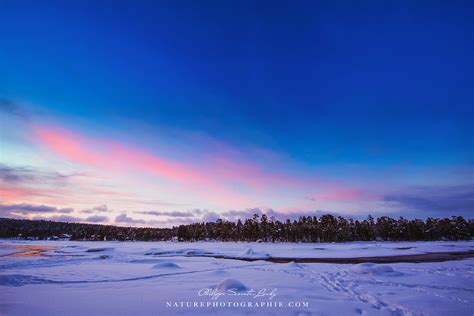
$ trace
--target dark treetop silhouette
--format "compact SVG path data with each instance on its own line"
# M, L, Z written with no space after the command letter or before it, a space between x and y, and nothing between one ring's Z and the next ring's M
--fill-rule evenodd
M474 234L474 219L465 220L462 216L454 216L450 218L429 218L424 221L419 219L408 220L401 217L397 220L386 216L381 217L376 220L369 215L365 220L356 220L337 217L329 214L319 217L303 216L296 220L283 222L267 217L264 213L260 218L256 213L253 218L235 222L226 221L219 219L215 222L196 223L169 228L125 227L79 223L70 223L47 221L23 220L0 218L0 237L7 238L34 238L45 239L52 236L67 234L74 240L131 240L150 241L169 240L176 238L181 241L217 240L222 241L251 241L292 242L333 242L387 240L393 241L444 240L470 240Z

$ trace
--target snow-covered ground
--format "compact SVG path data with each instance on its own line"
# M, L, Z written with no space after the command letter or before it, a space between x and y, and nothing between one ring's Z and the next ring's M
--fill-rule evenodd
M257 258L278 257L366 257L474 250L474 242L363 242L338 244L244 243L199 242L193 243L153 242L82 242L60 241L20 241L2 240L0 244L0 315L261 315L474 315L474 259L436 263L357 264L287 263L272 263L262 260L250 262L240 260L216 259L214 255ZM29 246L58 246L47 250L40 256L10 256L14 252L26 251L6 245Z

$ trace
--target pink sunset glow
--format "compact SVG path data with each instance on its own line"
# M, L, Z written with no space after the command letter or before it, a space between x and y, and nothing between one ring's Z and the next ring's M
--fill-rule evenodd
M67 161L101 170L108 170L114 173L134 173L139 172L165 179L194 195L221 203L233 203L249 207L262 204L250 195L245 194L240 190L250 190L256 193L268 193L272 195L279 195L281 191L291 193L303 189L310 190L315 187L319 187L321 201L346 201L352 199L356 199L361 196L361 191L306 176L304 178L282 173L275 170L269 173L256 164L244 159L234 160L227 153L238 150L228 149L225 155L212 157L209 161L198 164L185 161L176 161L163 158L159 154L114 140L92 138L83 134L79 134L63 127L53 127L36 126L34 130L35 140L40 147L45 148ZM236 189L234 185L238 185L240 189Z

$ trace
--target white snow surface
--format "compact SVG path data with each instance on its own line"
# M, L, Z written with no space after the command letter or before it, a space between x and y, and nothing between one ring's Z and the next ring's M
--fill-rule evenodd
M202 242L188 243L166 242L94 242L72 241L28 241L0 240L0 315L234 315L455 315L474 315L474 259L435 263L351 264L295 263L273 263L262 260L268 257L334 258L379 256L474 250L474 242L364 242L342 243L244 243ZM44 256L9 256L17 250L4 245L58 246L46 252ZM250 262L224 258L226 257L262 259Z

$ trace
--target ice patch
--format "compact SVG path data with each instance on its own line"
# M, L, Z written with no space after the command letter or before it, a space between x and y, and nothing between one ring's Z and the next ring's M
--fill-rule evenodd
M238 280L230 278L222 281L218 284L217 289L221 291L226 291L231 290L239 292L245 291L249 290L248 289L243 283Z
M218 269L216 270L211 272L210 274L217 276L221 276L221 277L225 276L229 276L230 274L229 272L223 269Z
M93 252L99 252L110 251L114 249L115 248L91 248L87 250L85 251L90 253Z
M136 252L135 253L135 254L140 255L140 254L145 255L153 255L154 253L163 250L160 248L152 248L146 251Z
M357 264L348 269L352 272L356 274L369 275L387 275L389 276L400 275L401 273L394 271L394 270L391 266L387 265L382 265L371 263L360 263L362 264Z
M293 261L290 262L286 265L291 268L298 268L298 269L302 268L302 265Z
M270 257L270 254L263 252L258 252L253 249L253 248L250 247L239 256L242 258L266 258Z
M397 247L394 249L399 250L408 250L416 248L417 247Z
M35 284L54 283L54 282L49 280L28 275L15 274L13 275L0 275L0 285L4 286L8 286L17 287L29 284Z
M145 264L155 264L163 262L164 259L136 259L128 261L128 263Z
M10 255L18 252L18 250L17 249L9 248L11 247L0 246L0 257Z
M166 268L171 269L176 269L181 268L180 266L172 262L163 262L156 264L151 268L156 269Z
M65 254L74 254L80 252L82 252L88 249L87 247L81 246L72 245L70 246L61 247L61 248L54 251L54 253Z
M146 255L163 256L208 256L213 255L213 253L200 249L190 248L187 248L183 249L165 251L151 252L146 253Z

